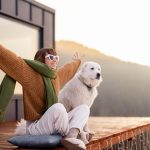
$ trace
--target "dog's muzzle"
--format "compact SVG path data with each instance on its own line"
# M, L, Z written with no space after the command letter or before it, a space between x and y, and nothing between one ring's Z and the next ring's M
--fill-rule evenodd
M97 79L99 80L100 78L100 73L97 73L96 78Z

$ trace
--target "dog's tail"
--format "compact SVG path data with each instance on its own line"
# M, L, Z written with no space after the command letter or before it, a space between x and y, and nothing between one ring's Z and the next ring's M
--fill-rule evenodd
M17 126L15 131L15 135L23 135L27 134L26 129L26 121L23 119L21 119L21 121L17 123Z

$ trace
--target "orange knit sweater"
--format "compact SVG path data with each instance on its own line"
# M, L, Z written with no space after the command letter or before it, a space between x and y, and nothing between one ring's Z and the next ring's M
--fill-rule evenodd
M0 69L1 69L7 74L17 81L22 85L23 89L23 93L24 113L24 118L27 120L36 120L40 118L44 109L45 105L44 94L44 88L45 88L42 77L40 74L35 71L29 66L28 66L22 58L15 55L14 53L0 45ZM65 83L69 81L74 75L79 67L81 62L82 61L78 59L65 65L61 68L57 70L57 76L55 80L52 80L53 83L57 94Z

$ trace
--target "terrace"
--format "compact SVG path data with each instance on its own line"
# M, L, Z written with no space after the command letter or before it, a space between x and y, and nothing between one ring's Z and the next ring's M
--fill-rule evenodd
M89 121L89 125L90 129L96 133L90 142L87 146L87 150L100 150L105 149L114 150L118 150L123 149L121 150L126 150L130 149L130 150L134 149L145 150L149 150L150 148L149 146L150 142L150 118L148 117L90 117ZM1 122L0 125L0 150L6 150L4 149L13 150L27 150L23 148L19 148L16 146L14 146L7 142L7 139L13 136L13 133L15 129L16 123L17 122ZM62 147L56 147L58 148L53 148L53 150L66 150Z

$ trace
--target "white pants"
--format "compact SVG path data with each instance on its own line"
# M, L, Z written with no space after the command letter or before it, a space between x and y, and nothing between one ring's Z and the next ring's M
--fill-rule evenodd
M78 128L81 132L88 120L89 116L89 108L88 106L84 104L77 107L72 110L68 113L67 113L65 108L61 103L57 103L53 105L43 114L43 115L40 119L28 125L27 129L30 135L37 135L50 134L59 133L63 136L67 135L67 134L71 128Z

